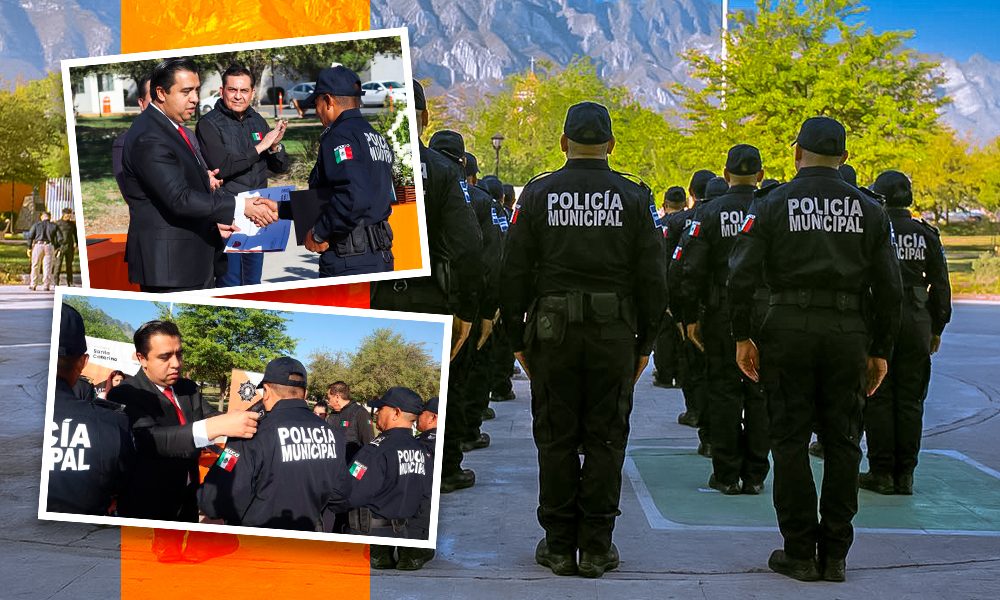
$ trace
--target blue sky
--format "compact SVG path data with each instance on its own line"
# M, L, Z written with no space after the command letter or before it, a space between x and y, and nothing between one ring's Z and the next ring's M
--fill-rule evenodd
M879 32L889 30L914 30L916 35L909 42L909 46L926 53L942 53L965 63L973 53L979 53L994 61L1000 61L1000 44L997 40L996 23L1000 15L1000 3L995 0L964 0L960 2L952 2L924 0L867 0L862 3L871 9L860 19ZM730 9L749 9L755 6L754 0L730 0Z
M308 354L315 350L324 348L333 351L353 352L363 338L378 328L391 327L411 342L422 342L435 361L440 361L443 333L441 324L418 321L297 312L284 315L292 319L288 324L288 335L299 340L295 357L308 364ZM135 329L144 322L155 318L157 310L152 301L95 297L88 297L91 303L113 318L128 323Z

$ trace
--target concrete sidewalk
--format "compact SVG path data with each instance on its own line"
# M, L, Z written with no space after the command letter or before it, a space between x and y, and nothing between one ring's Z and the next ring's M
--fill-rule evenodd
M492 437L492 447L468 454L465 465L476 470L478 482L473 488L442 496L437 558L419 572L378 571L371 575L371 598L589 598L995 598L1000 580L1000 423L1000 368L1000 305L956 305L954 322L946 330L941 351L934 359L934 373L926 409L924 448L926 452L917 470L914 497L880 496L862 490L855 543L849 556L847 583L801 583L770 572L765 563L770 552L782 544L773 517L770 479L763 495L727 497L705 489L711 462L694 454L696 432L675 422L684 405L679 391L654 388L649 369L637 385L627 466L615 539L623 557L621 567L598 580L557 577L534 563L533 550L543 531L537 524L537 463L530 432L529 394L526 380L515 380L516 400L494 404L498 417L483 427ZM0 386L7 392L0 397L0 450L4 459L0 471L0 598L116 598L121 590L119 529L36 519L53 296L12 286L0 288ZM204 563L206 567L238 572L243 577L266 583L272 564L240 560L240 552ZM199 566L177 565L177 579ZM316 553L328 552L326 542L315 542Z

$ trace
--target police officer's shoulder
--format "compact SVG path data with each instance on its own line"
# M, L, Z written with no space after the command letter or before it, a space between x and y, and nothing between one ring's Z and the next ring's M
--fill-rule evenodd
M641 189L643 194L648 194L651 198L653 194L651 187L640 177L634 174L622 171L611 169L611 171L628 182L636 186Z
M524 189L527 189L529 185L546 177L556 172L554 171L546 171L535 175L525 184Z
M754 198L764 198L773 191L783 186L787 185L787 183L779 183L781 182L768 185L754 191Z
M910 218L919 223L927 230L935 236L935 237L940 238L940 232L939 228L925 220L924 218L914 216Z
M91 401L92 405L102 410L107 410L124 415L127 407L123 404L104 399L96 398Z
M385 433L383 432L372 440L368 445L377 447L381 445L385 440Z

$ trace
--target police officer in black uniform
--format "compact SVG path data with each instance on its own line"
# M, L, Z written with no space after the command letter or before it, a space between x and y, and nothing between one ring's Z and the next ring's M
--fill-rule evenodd
M836 168L847 159L845 129L828 116L806 119L798 134L795 156L798 173L791 182L771 189L765 198L756 199L743 223L730 259L729 298L732 332L737 344L737 362L748 377L761 383L767 395L774 473L773 499L785 549L773 551L767 565L774 571L804 581L844 581L847 553L853 541L852 518L856 515L863 398L875 391L885 373L899 321L901 290L899 270L888 217L878 204L845 182ZM818 522L816 492L807 450L814 423L826 448ZM753 298L762 277L770 291L770 308L755 341L751 341ZM872 291L871 329L862 312L862 296Z
M482 236L475 214L459 183L465 177L462 168L454 160L424 146L422 140L418 140L425 194L425 207L432 276L386 282L372 282L371 308L376 309L445 314L453 315L451 361L455 360L468 338L477 315L483 283L481 262ZM475 475L472 469L461 469L461 436L446 436L443 442L445 456L460 458L446 462L442 468L441 489L445 493L475 485ZM419 82L413 81L418 130L421 135L429 120L424 92ZM462 411L449 411L450 419L464 419ZM451 369L450 384L457 376L456 369ZM461 401L453 396L453 406ZM460 431L465 428L456 425L455 429Z
M661 331L656 343L653 357L655 369L654 374L654 385L667 388L680 387L682 383L681 366L681 354L683 350L683 336L672 314L668 312L661 327ZM673 215L686 210L687 197L683 188L679 186L673 186L664 191L663 204L663 214L661 221L665 239L669 229L669 221ZM693 418L696 411L687 410ZM683 420L688 420L686 415Z
M306 368L292 357L279 357L269 362L262 379L264 415L260 418L256 435L249 439L229 438L225 449L210 469L198 494L199 507L209 518L225 520L227 524L290 530L322 531L321 516L324 506L341 504L346 499L349 489L343 437L309 409L305 400L307 380Z
M569 108L560 145L568 160L557 172L532 180L523 190L511 229L503 276L502 307L517 357L531 380L534 439L538 450L540 488L538 518L546 533L536 549L536 561L560 575L599 577L608 569L618 568L619 557L611 538L618 507L634 385L648 361L666 305L662 232L650 189L610 170L607 157L615 145L609 111L600 104L585 101ZM582 448L583 466L577 448Z
M492 401L507 401L516 399L516 394L513 389L511 379L514 374L514 364L513 353L507 330L501 314L494 326L493 337L493 352L492 365L490 371L490 397ZM503 194L502 211L499 215L501 232L501 254L505 254L506 237L509 229L512 210L515 200L515 192L513 186L509 184L502 184Z
M421 444L413 435L412 427L423 410L423 401L417 393L405 387L392 387L379 399L369 402L370 407L377 408L376 419L381 434L359 451L349 468L351 479L351 491L348 503L352 508L350 512L350 533L363 535L400 538L414 538L415 534L408 529L409 519L414 517L427 490L432 473L428 455ZM378 569L391 568L395 563L390 546L373 546L371 550L371 566Z
M354 72L342 65L321 71L313 93L307 98L307 102L315 102L317 113L326 129L322 133L317 161L309 177L309 189L321 189L330 197L313 229L306 237L305 244L308 250L322 253L319 260L319 277L387 272L393 270L392 233L388 223L394 194L392 174L394 155L388 143L363 117L360 110L360 80Z
M886 208L894 230L904 292L900 328L886 378L867 404L864 419L868 445L869 472L859 475L860 487L882 494L900 494L909 495L913 493L913 473L916 466L921 439L923 406L927 393L931 368L931 356L939 347L942 333L951 316L951 291L946 262L938 231L921 219L911 217L909 209L913 199L910 180L899 171L886 171L876 179L873 191L885 198Z
M108 516L114 497L122 488L134 464L135 452L127 417L122 413L97 406L76 396L73 389L89 359L87 349L83 319L74 308L62 303L53 414L53 421L49 423L46 439L44 467L48 472L48 489L46 510L50 512Z
M433 397L424 404L423 409L417 421L417 429L420 433L416 438L427 454L428 475L427 484L416 515L410 519L408 526L412 539L429 539L431 504L433 488L433 468L435 452L437 421L439 398ZM395 567L400 570L419 570L425 563L434 558L435 553L434 549L424 549L400 547L398 551L399 558Z
M681 318L679 282L675 276L668 286L670 311L684 336L680 367L681 371L682 390L685 403L685 412L678 415L678 423L698 429L699 442L698 453L707 457L711 457L711 442L708 416L705 408L707 401L707 391L705 381L706 364L703 352L690 340L686 338L684 324ZM687 209L665 216L665 239L667 266L671 265L674 258L683 252L677 248L681 245L683 235L689 228L694 214L695 206L706 199L706 190L708 182L716 176L710 170L699 170L693 174L689 184L688 193L692 206Z
M60 242L56 249L53 271L55 285L59 284L60 271L65 267L67 281L66 285L72 287L74 283L73 274L73 264L75 253L75 249L78 245L78 239L76 221L72 219L73 210L67 207L62 209L62 217L56 224L60 232Z
M758 384L745 377L735 362L735 345L730 334L726 284L729 273L729 255L753 198L757 183L763 178L763 168L759 150L747 144L738 144L729 150L724 175L729 187L725 194L697 206L687 241L678 260L682 270L681 290L683 321L692 324L690 338L703 344L707 361L708 411L711 424L713 473L708 485L728 495L743 493L758 494L763 490L764 481L769 470L766 407Z

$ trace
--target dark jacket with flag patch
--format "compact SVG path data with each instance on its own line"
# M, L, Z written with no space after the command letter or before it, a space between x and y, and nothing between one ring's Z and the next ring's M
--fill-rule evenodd
M233 194L267 187L268 170L278 174L288 170L289 160L284 148L273 154L266 150L262 153L257 153L256 146L271 129L265 119L251 107L246 108L241 118L224 105L223 99L219 99L214 109L199 119L196 134L209 169L220 169L216 177L223 180L222 191Z
M386 519L408 519L416 514L432 473L428 455L410 429L405 427L388 429L359 451L349 467L352 485L348 503L353 508L368 508L378 517Z
M284 399L277 402L259 423L257 432L252 439L229 438L225 451L211 468L198 494L199 506L208 517L224 519L228 524L293 530L316 531L323 509L346 498L348 488L343 436L310 411L304 399Z
M369 410L352 400L339 411L335 411L330 407L331 411L327 418L327 422L344 436L346 444L346 461L349 465L355 454L364 446L371 442L376 437Z

